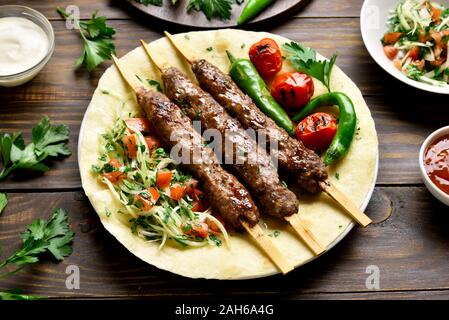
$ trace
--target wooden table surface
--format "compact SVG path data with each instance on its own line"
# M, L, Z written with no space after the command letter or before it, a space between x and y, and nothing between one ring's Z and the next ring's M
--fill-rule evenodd
M380 142L380 169L376 188L367 212L376 223L365 229L355 228L342 242L324 256L286 276L275 276L259 280L241 281L212 281L187 279L157 269L142 262L131 254L104 230L82 190L77 161L77 141L82 118L98 80L109 64L105 64L91 74L81 70L74 70L74 62L82 48L77 34L65 28L65 24L54 11L55 1L19 1L40 11L50 18L56 34L56 49L49 63L32 82L17 88L0 88L0 132L23 131L29 140L31 127L46 113L54 122L68 124L71 129L70 145L74 155L64 160L53 161L47 174L11 177L0 183L0 190L9 192L10 203L0 220L0 240L3 257L17 248L19 241L18 234L35 218L46 218L54 207L68 208L71 226L76 232L73 254L60 264L48 260L26 268L18 274L0 281L0 291L13 288L21 288L27 293L45 295L55 298L194 296L192 297L269 296L291 298L344 299L415 298L449 298L449 210L432 197L422 184L418 167L418 150L425 137L437 128L448 124L447 97L420 92L395 80L374 63L363 45L359 29L359 13L363 0L314 0L294 17L279 25L265 26L265 30L305 43L327 56L338 50L338 64L359 86L365 97L375 120ZM136 12L125 1L89 0L56 2L62 7L75 2L80 8L82 17L88 17L95 8L111 19L110 24L117 29L116 43L119 56L136 47L140 38L150 41L160 37L163 27L174 33L182 30L174 26L165 26ZM76 265L80 267L81 285L80 290L67 290L65 284L67 265ZM380 274L380 290L367 289L365 282L368 276L366 270L369 265L379 266ZM1 0L0 5L12 2Z

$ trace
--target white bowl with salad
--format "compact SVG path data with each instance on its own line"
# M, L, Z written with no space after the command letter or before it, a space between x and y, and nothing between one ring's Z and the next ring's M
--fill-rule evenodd
M442 2L437 2L426 0L366 0L361 10L361 30L364 43L372 58L386 71L398 79L412 86L426 91L449 95L449 66L448 51L449 29L449 6L444 6Z

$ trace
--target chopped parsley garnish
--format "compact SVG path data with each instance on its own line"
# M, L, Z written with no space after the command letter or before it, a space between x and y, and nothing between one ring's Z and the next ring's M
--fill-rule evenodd
M155 87L155 88L158 92L162 92L162 88L160 83L158 81L150 79L147 79L148 84L151 86Z
M280 231L276 230L274 232L268 235L268 236L277 238L280 234Z

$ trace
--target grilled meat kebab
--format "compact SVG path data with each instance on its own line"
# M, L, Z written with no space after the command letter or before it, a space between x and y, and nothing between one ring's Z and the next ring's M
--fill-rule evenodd
M172 148L176 145L181 146L181 150L188 150L190 153L190 158L192 161L194 152L200 152L200 161L195 162L183 163L181 165L203 184L204 193L212 207L214 211L221 215L227 223L238 229L242 229L241 220L246 221L251 227L258 223L259 219L259 212L247 189L231 174L226 171L221 167L217 158L212 149L205 147L201 136L194 128L189 118L183 113L179 107L172 102L163 94L141 88L137 92L137 98L139 103L142 107L153 126L158 128L157 133L158 136L165 146Z
M253 129L264 136L266 142L274 141L278 143L274 149L267 145L267 150L273 156L277 158L281 171L286 174L294 175L296 181L301 188L309 192L315 192L319 190L319 182L327 179L328 175L326 167L319 156L314 152L306 148L303 143L290 137L286 131L281 128L270 118L263 113L254 103L250 97L243 93L230 76L224 73L214 65L203 59L192 62L192 69L201 87L212 95L214 99L222 105L226 110L230 114L238 119L245 129Z
M260 148L257 144L243 128L239 121L231 117L220 104L215 101L211 95L205 92L190 80L182 72L175 68L169 68L162 71L162 78L167 96L181 107L184 113L192 120L200 120L202 125L206 129L216 129L221 133L222 145L220 156L226 157L233 154L232 164L228 164L229 169L247 186L262 212L269 215L282 218L298 213L298 202L295 194L284 185L279 178L278 173L270 157L264 149ZM226 146L232 146L230 151Z

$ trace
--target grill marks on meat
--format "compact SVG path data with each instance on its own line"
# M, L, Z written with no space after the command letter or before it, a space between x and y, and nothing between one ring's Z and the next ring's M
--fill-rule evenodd
M299 141L290 137L286 131L281 128L270 118L265 115L254 103L250 97L243 93L231 77L224 73L215 66L205 60L198 60L191 66L201 87L212 95L216 101L220 103L230 114L238 119L245 129L251 128L255 130L260 134L265 135L264 139L267 141L277 141L277 148L269 150L272 156L277 157L280 168L284 173L294 175L296 180L300 187L310 192L314 192L318 191L319 187L318 183L327 179L327 170L324 164L318 155L314 152L308 149Z
M182 166L192 174L197 179L203 183L204 193L215 212L219 213L225 220L235 228L242 229L241 220L247 221L250 226L257 224L259 220L259 212L248 191L234 176L226 171L221 167L217 158L212 149L205 147L201 136L194 128L189 118L173 103L163 94L143 89L140 89L137 93L137 98L139 103L143 108L148 118L154 127L158 128L157 133L164 145L171 148L175 146L182 146L182 150L189 150L191 160L195 152L199 152L201 161L182 163Z
M222 154L232 154L236 161L228 166L241 180L247 186L262 212L273 216L280 217L288 216L297 213L298 209L296 196L281 183L276 169L266 151L259 147L237 120L231 117L211 96L189 80L184 74L175 68L164 69L162 78L168 97L181 106L184 113L192 120L200 120L204 129L217 129L221 134ZM226 146L233 146L234 152L225 149Z

